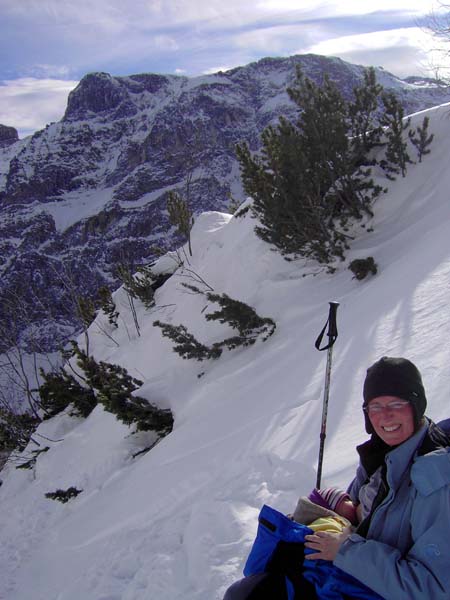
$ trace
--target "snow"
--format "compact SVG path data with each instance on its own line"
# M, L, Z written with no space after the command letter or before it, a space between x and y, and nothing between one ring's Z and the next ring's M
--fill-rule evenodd
M0 190L5 186L7 174L9 170L11 160L20 153L20 152L26 145L29 142L30 138L29 137L21 139L15 142L9 146L0 148Z
M22 215L32 216L46 213L51 215L55 223L55 227L57 231L62 232L81 220L91 217L96 215L111 202L114 190L110 188L105 189L87 190L77 190L63 193L58 200L43 203L38 201L29 204L22 209Z
M136 301L141 336L135 330L123 288L113 294L121 313L118 330L112 330L102 314L90 328L90 344L97 359L121 364L145 382L138 393L162 406L170 406L175 416L174 430L148 453L134 456L151 441L151 434L136 434L98 406L86 420L60 415L40 425L36 439L49 450L38 457L35 470L17 470L12 462L2 471L0 493L0 598L10 600L220 600L227 586L239 577L256 530L258 512L264 502L286 513L294 508L298 496L308 492L315 484L326 355L314 350L314 342L326 320L329 301L339 301L338 320L339 335L334 351L322 485L346 486L357 467L354 446L365 439L360 395L366 368L381 355L408 356L421 369L428 398L428 415L437 421L449 415L448 402L450 351L450 324L447 314L450 273L448 140L450 132L450 108L445 106L427 112L436 138L423 163L410 166L407 177L388 184L390 191L377 202L374 219L353 231L356 237L345 263L337 263L334 274L302 260L288 262L253 234L255 222L249 212L241 218L210 211L197 218L192 234L193 258L183 249L162 258L154 268L163 271L183 260L185 264L156 292L157 307L147 311ZM156 320L185 325L204 344L222 340L231 332L227 326L205 320L204 314L216 308L202 295L189 293L182 281L202 287L201 280L216 291L251 304L260 316L273 318L278 326L273 336L248 348L227 351L216 361L199 362L184 360L172 351L171 344L152 323ZM359 283L347 268L349 260L374 256L379 274ZM45 498L45 493L74 486L84 491L65 505ZM420 124L424 113L413 118Z

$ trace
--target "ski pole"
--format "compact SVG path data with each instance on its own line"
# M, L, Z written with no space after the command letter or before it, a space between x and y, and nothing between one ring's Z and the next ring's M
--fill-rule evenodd
M326 429L328 405L332 360L332 349L338 335L337 326L337 311L339 304L338 302L329 302L329 313L327 322L319 335L315 343L316 349L320 351L328 350L327 355L327 359L323 403L319 455L317 473L316 488L320 489L325 440L326 436ZM328 327L328 344L321 348L322 339Z

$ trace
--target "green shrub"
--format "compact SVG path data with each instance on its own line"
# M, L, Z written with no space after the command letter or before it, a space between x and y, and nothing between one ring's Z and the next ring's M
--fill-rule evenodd
M240 301L231 298L225 294L220 295L208 292L206 296L210 301L219 304L221 309L212 313L207 314L205 318L209 321L217 320L221 323L226 323L238 331L239 335L219 343L230 348L234 348L240 345L248 346L254 343L259 337L263 342L274 333L276 325L272 319L260 317L252 307Z
M161 328L163 337L171 339L174 343L174 351L185 359L193 359L200 361L217 358L221 355L222 350L216 346L209 347L199 342L187 329L184 325L175 326L156 320L153 325Z
M239 346L248 346L253 344L259 339L266 341L275 331L276 325L272 319L259 317L253 308L242 302L231 298L225 294L218 295L207 291L206 295L207 299L220 305L221 309L206 315L206 320L211 321L215 320L228 324L239 332L239 336L233 336L210 346L201 343L190 333L184 325L175 326L156 320L153 325L161 328L163 336L171 339L174 343L174 351L186 359L194 359L200 361L219 358L224 348L233 349ZM184 286L195 293L203 293L198 287L185 283Z
M118 326L117 322L119 314L115 303L112 297L111 291L108 287L104 286L99 288L98 293L97 293L100 306L104 313L107 315L109 323L114 327L117 328Z
M173 417L170 409L161 409L143 398L133 395L134 391L142 385L141 381L130 376L125 368L101 361L97 363L93 357L88 355L75 344L73 344L78 366L83 370L86 382L98 400L108 412L115 414L116 418L128 425L135 424L137 430L145 431L154 430L161 438L171 432L173 425Z
M66 490L57 489L55 492L50 492L45 494L45 497L51 499L59 501L62 503L67 503L71 499L75 497L80 494L84 490L79 490L75 487L71 487Z
M43 382L38 390L40 398L40 405L45 413L45 418L50 418L66 409L69 405L73 405L72 414L76 416L87 417L96 405L97 401L95 395L91 389L84 387L71 375L61 368L58 372L54 372L46 373L41 369L41 377Z
M421 164L423 156L430 153L429 147L434 138L434 134L428 135L429 117L425 116L422 123L422 126L417 127L415 130L411 130L408 132L411 142L416 149L419 160Z
M17 414L10 409L5 407L0 407L0 450L8 452L17 451L23 451L28 444L31 438L33 433L41 421L33 414L26 412Z
M192 256L191 236L191 232L194 222L193 214L191 211L187 200L182 198L177 192L172 191L168 193L167 208L169 216L169 220L172 225L176 226L178 232L188 243L189 254Z
M349 265L349 269L354 273L355 278L359 280L363 280L366 276L370 274L375 275L378 269L373 257L368 257L364 259L356 259L352 261Z

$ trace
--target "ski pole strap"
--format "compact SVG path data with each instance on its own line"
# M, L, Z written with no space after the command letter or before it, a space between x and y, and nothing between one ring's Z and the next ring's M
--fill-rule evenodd
M330 304L328 319L324 327L318 337L315 343L316 350L322 351L326 350L332 347L336 340L338 335L337 324L337 309L340 303L336 302L329 302L329 306ZM320 347L324 336L327 329L328 326L328 344L323 347Z

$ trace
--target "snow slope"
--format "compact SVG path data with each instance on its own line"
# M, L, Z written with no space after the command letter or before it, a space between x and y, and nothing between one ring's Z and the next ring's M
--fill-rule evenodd
M364 228L355 228L356 239L345 263L338 263L335 275L299 259L289 263L253 234L254 219L211 212L200 215L193 229L193 257L157 291L157 306L149 312L138 306L141 334L138 338L121 289L114 295L121 312L120 329L111 333L116 343L102 333L108 326L101 316L90 328L91 345L98 359L122 364L145 383L138 393L163 406L171 406L175 416L175 430L146 455L132 456L148 443L149 434L135 434L98 406L86 421L62 415L40 425L38 441L50 449L39 457L34 470L16 470L11 463L3 470L0 491L0 599L12 600L220 600L227 586L239 576L256 529L256 520L261 504L267 503L282 511L292 510L299 495L308 492L315 482L326 355L315 350L313 344L327 317L329 300L340 301L338 316L339 335L334 351L323 485L347 485L357 464L354 446L365 438L361 405L361 390L366 368L383 354L408 356L421 368L429 401L427 414L437 421L449 415L450 322L447 315L450 274L448 140L450 136L450 105L427 111L436 137L431 154L409 169L408 177L389 184L389 192L378 201L375 217ZM232 332L224 325L206 321L203 314L216 308L201 295L189 293L181 284L199 277L220 294L224 292L255 307L259 315L274 318L278 329L267 342L224 353L218 361L199 362L182 360L152 323L156 319L186 326L204 344L222 340ZM377 276L357 282L347 268L349 260L373 256L379 268ZM46 499L44 493L72 486L84 491L66 505ZM160 270L185 253L161 258ZM423 113L413 117L421 124Z

